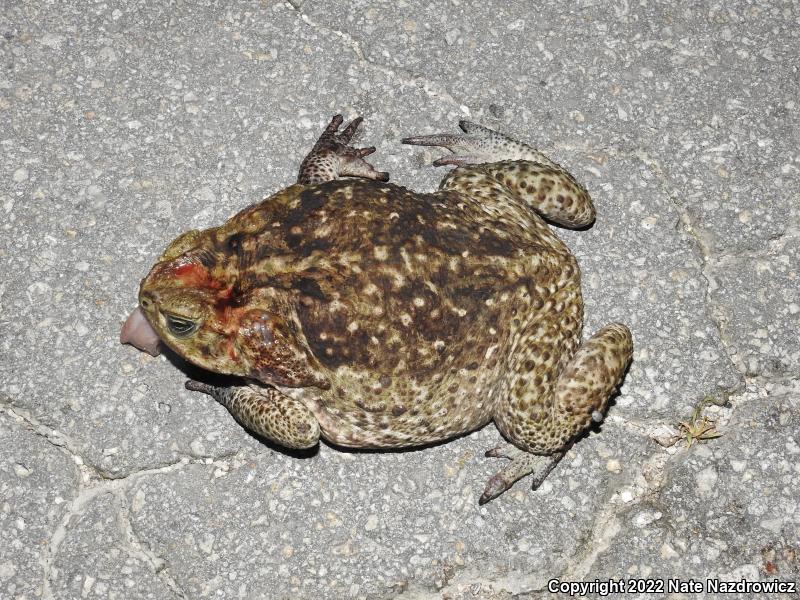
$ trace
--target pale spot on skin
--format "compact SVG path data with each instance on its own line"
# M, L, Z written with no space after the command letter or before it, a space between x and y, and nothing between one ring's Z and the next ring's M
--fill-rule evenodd
M497 349L498 346L496 344L491 346L486 350L485 357L486 360L489 360L493 354Z
M413 302L414 306L418 307L422 307L426 304L425 303L424 299L420 297L414 297Z
M373 295L377 293L378 291L378 287L373 283L369 283L363 290L364 294L369 295Z
M412 318L408 313L404 313L400 316L400 320L403 325L407 327L413 322Z
M374 257L378 260L383 261L387 260L388 256L388 250L386 246L375 246L373 250Z
M354 322L349 323L347 327L347 330L351 333L353 333L359 329L359 325L357 322L353 321Z
M404 266L408 272L413 272L413 266L410 260L408 253L405 248L400 248L400 254L403 261Z
M335 312L341 310L346 310L346 306L340 301L335 299L330 302L329 307L329 311L331 312Z

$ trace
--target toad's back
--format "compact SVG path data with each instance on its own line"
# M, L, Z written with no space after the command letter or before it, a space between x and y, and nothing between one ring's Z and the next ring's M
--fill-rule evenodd
M490 419L492 404L505 378L504 366L520 326L528 326L531 315L554 315L546 306L555 299L563 306L553 325L569 344L580 327L580 297L576 262L543 222L503 184L469 171L455 171L441 192L420 195L392 184L343 179L312 186L293 186L245 210L213 232L213 248L228 281L236 280L238 301L258 303L264 289L287 291L305 341L331 381L331 390L312 393L331 422L329 437L342 444L369 445L404 445L441 439L466 431Z

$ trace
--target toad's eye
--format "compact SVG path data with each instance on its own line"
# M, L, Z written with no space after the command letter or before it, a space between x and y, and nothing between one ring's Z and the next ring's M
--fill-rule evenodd
M169 330L175 337L181 338L188 337L196 331L198 327L198 323L187 318L169 314L165 314L166 323Z

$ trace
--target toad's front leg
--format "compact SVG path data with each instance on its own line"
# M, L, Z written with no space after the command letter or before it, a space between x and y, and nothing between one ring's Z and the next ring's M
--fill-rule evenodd
M186 389L203 392L210 395L223 405L240 424L253 433L284 447L295 449L306 449L315 446L318 442L320 435L319 425L313 413L300 402L283 394L275 388L255 384L249 385L219 387L188 379Z
M346 176L358 177L381 181L389 181L389 173L376 171L372 165L364 160L365 156L375 152L375 147L361 148L355 148L349 145L352 138L363 119L359 117L355 119L341 132L337 131L343 122L343 116L335 115L310 152L302 162L298 177L298 183L305 184L314 184L333 180Z

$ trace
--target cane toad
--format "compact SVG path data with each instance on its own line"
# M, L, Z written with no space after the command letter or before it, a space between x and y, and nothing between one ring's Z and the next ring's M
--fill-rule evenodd
M289 448L313 448L321 437L337 445L359 448L399 448L441 441L494 422L510 445L487 453L512 459L487 485L481 504L498 495L524 475L534 472L535 488L576 437L602 415L632 356L632 339L626 326L612 322L581 343L583 309L578 262L544 220L577 229L591 225L596 214L588 193L570 174L535 149L479 125L462 121L463 135L442 134L406 138L403 143L445 147L453 153L433 163L455 165L435 193L417 193L393 184L363 159L375 148L356 149L348 145L361 119L338 131L343 119L336 115L302 165L297 183L247 208L219 227L186 232L171 243L140 285L139 307L124 328L122 339L143 346L148 333L192 363L214 372L243 377L242 384L223 388L189 380L186 387L213 395L250 431Z

